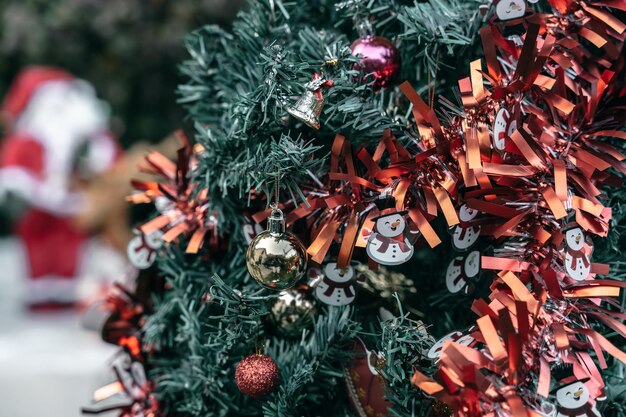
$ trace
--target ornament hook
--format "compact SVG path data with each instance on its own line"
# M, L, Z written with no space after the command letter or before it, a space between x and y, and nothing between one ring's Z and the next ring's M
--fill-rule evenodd
M272 235L279 234L277 235L284 233L286 229L284 216L282 211L276 206L278 205L273 205L272 211L270 216L268 219L268 230Z
M272 210L271 214L268 220L268 231L272 234L281 234L285 232L286 228L285 221L283 213L278 206L279 202L280 184L280 173L277 171L275 179L274 198L274 202L271 204Z

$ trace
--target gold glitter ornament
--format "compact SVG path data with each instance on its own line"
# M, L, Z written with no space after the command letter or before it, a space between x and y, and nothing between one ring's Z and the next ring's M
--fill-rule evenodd
M275 206L268 220L268 230L257 235L249 245L246 256L247 267L250 274L261 286L271 289L282 290L293 287L303 276L306 272L307 256L306 250L298 238L285 230L285 221L282 211Z

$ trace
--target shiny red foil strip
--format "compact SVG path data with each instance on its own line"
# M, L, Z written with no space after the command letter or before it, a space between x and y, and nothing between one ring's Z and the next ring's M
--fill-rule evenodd
M600 322L626 338L625 314L614 300L626 286L623 282L596 277L609 274L608 266L591 264L591 274L579 283L568 277L564 269L563 227L576 222L588 235L607 236L611 213L600 190L607 186L620 186L622 181L614 172L626 173L623 155L609 144L605 138L626 139L626 133L620 131L626 121L626 110L621 104L626 96L623 47L626 36L626 24L613 14L613 9L626 10L624 2L551 0L554 14L536 14L529 11L520 21L525 31L520 35L521 45L506 37L507 23L493 19L480 31L487 69L483 71L475 62L470 65L470 77L460 81L464 113L445 123L436 123L421 108L412 91L402 88L414 107L415 122L421 136L447 144L450 154L437 157L456 160L464 201L455 196L454 205L464 202L481 213L486 226L482 234L509 244L507 256L482 256L482 269L497 272L487 301L477 300L471 309L480 316L468 333L476 340L468 347L451 341L445 345L435 373L429 376L417 369L411 381L429 395L449 404L457 416L520 416L542 415L541 404L550 394L553 366L570 365L577 379L587 379L592 401L605 386L599 369L606 367L605 352L626 364L626 354L590 326L590 321ZM478 140L484 122L493 123L500 108L505 108L517 123L511 134L505 133L503 151L488 150ZM605 303L611 304L611 310L601 307Z
M182 131L178 131L177 135L183 145L177 152L177 161L173 162L158 152L149 153L141 167L142 171L155 177L155 181L148 181L132 180L136 192L126 198L136 204L153 203L162 198L167 201L166 209L155 218L140 226L140 230L145 234L149 234L159 230L163 232L163 241L168 244L175 242L181 237L185 237L187 241L186 253L197 253L203 246L213 251L224 247L225 243L224 239L219 236L217 215L209 210L209 201L206 189L198 190L195 184L190 181L190 175L197 163L196 153L203 149L194 149Z

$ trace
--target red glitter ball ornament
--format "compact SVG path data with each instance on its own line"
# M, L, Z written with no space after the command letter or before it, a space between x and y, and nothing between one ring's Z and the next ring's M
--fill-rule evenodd
M382 88L386 88L391 85L398 76L400 72L401 63L400 52L392 42L386 38L375 36L367 36L357 40L351 45L352 56L362 56L359 63L355 68L374 78L372 85L375 90Z
M260 398L265 396L278 386L280 379L280 372L276 364L272 358L263 354L254 354L246 357L238 363L235 373L235 381L240 391L246 395L255 398Z

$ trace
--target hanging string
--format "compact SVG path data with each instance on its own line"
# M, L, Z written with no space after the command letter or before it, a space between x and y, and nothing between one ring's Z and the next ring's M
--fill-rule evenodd
M430 69L429 67L426 71L426 73L428 76L428 80L426 84L428 87L428 107L433 108L433 103L431 99L430 98L430 91L431 91L433 86L432 85L430 81Z
M433 77L431 86L431 73L430 69L427 71L428 75L428 93L429 107L432 109L434 105L436 86L438 71L440 55L440 51L438 48L437 53L435 60L435 65Z
M258 331L257 334L254 339L255 351L255 355L259 356L262 354L265 347L265 341L261 340Z
M275 182L274 203L272 206L276 209L278 208L279 202L280 181L280 176L279 172L276 173Z

